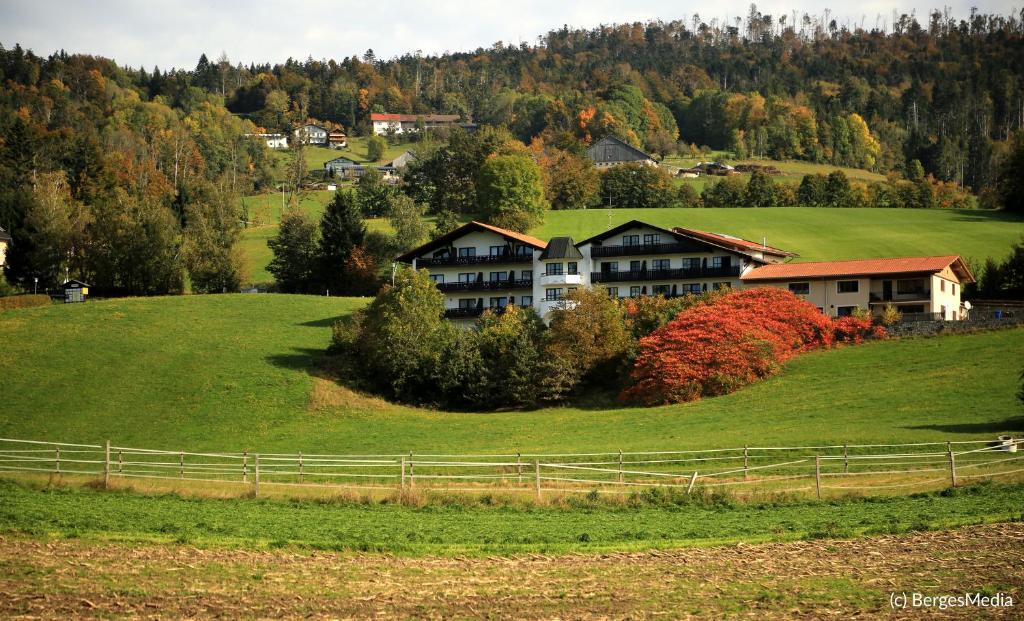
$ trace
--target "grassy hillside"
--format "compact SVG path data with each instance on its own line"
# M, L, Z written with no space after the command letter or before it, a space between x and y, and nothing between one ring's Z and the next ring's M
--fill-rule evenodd
M0 395L0 436L98 443L107 437L120 444L162 448L352 452L437 451L447 452L647 450L818 443L899 442L987 438L1003 432L1024 432L1024 418L1014 396L1024 352L1024 330L878 343L810 354L791 362L781 375L731 395L682 406L605 409L554 408L531 412L449 413L397 406L351 393L317 376L316 360L328 342L332 320L364 304L366 300L301 296L233 295L116 300L0 313Z
M1008 254L1010 245L1024 237L1024 217L999 212L891 209L747 208L743 209L626 209L547 212L544 225L530 232L544 240L556 235L570 235L578 241L629 220L636 219L665 227L682 226L730 234L757 241L767 238L768 244L801 254L801 260L822 260L920 255L958 254L981 261L987 257L1001 258Z
M1024 218L1003 212L884 209L773 208L769 209L612 209L547 211L545 223L529 232L545 240L557 235L570 235L578 241L632 219L639 219L662 227L684 226L735 235L757 241L767 238L768 243L800 254L800 260L822 260L920 255L959 254L979 262L988 257L1001 258L1008 254L1011 245L1024 237ZM280 195L246 198L254 208L268 214L274 224L247 229L243 235L243 249L249 261L252 282L272 282L272 277L265 269L272 256L265 241L276 234ZM333 193L315 191L303 204L317 218ZM367 221L371 229L391 231L385 219Z

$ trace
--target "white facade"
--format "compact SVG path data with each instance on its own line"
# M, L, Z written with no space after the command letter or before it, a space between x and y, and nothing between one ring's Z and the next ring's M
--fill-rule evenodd
M440 247L428 248L422 252L413 251L412 263L415 268L429 270L431 277L445 296L446 315L453 319L475 319L486 309L511 305L535 307L534 287L534 271L536 260L543 248L537 244L524 242L485 228L476 228L454 238Z
M418 269L427 269L444 294L447 316L458 319L474 319L485 309L513 304L532 307L545 319L552 310L562 305L570 292L579 287L602 286L611 296L622 298L655 295L670 297L701 293L726 287L740 288L740 275L762 263L746 255L638 222L616 228L602 236L575 245L570 238L561 238L560 250L553 257L546 242L525 243L511 236L517 234L473 223L462 227L440 246L432 242L400 258Z
M926 314L947 320L966 319L966 311L960 302L963 284L974 280L960 257L920 257L825 263L782 263L793 254L779 249L729 236L682 228L667 230L635 220L578 243L567 237L555 237L548 242L474 221L399 258L419 269L427 269L445 296L446 317L471 321L488 309L513 305L534 308L546 321L551 311L564 305L567 295L579 287L603 286L613 298L648 296L676 297L721 289L767 286L785 288L832 316L851 315L858 307L878 314L891 303L906 315Z
M304 144L327 145L328 141L329 132L326 128L312 124L307 124L294 130L295 137L303 141Z
M246 136L255 137L264 141L268 148L275 149L283 149L288 147L287 137L283 134L275 133L256 133L252 134L246 134Z
M768 286L786 289L816 306L824 313L833 317L850 315L859 311L869 311L874 315L880 315L889 304L905 315L919 316L952 321L966 319L969 313L961 301L963 284L973 281L973 276L958 266L959 258L950 257L945 266L938 264L926 270L891 271L884 268L886 260L878 260L878 273L818 276L814 275L763 278L756 272L748 274L744 283L745 287Z

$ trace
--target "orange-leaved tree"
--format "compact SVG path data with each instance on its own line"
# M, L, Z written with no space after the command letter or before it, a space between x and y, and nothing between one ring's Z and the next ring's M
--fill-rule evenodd
M633 385L622 393L621 398L653 405L695 400L703 396L722 395L774 373L782 363L800 352L815 348L832 346L836 341L859 342L866 336L883 337L884 329L872 327L870 319L845 318L835 321L823 314L813 305L784 290L775 288L757 288L727 293L719 298L683 311L672 320L640 341L640 350L632 373Z

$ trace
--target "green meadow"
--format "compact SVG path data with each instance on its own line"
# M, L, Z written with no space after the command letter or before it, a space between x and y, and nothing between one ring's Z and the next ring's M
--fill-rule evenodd
M524 412L449 412L396 405L349 391L321 375L320 364L333 321L366 303L365 299L258 294L123 299L0 312L0 390L5 404L0 413L0 437L95 443L109 439L117 445L182 450L378 453L405 451L449 453L643 451L774 445L911 442L988 439L1000 433L1024 433L1024 418L1015 397L1024 350L1024 329L882 342L811 353L790 361L779 375L723 397L667 407L557 407Z

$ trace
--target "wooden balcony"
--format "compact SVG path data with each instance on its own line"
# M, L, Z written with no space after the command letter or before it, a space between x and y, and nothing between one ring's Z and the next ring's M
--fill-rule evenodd
M533 285L533 280L475 280L466 282L437 283L437 287L443 292L488 291L501 291L517 289L531 289Z
M740 267L736 266L717 267L678 268L672 269L654 269L630 271L604 271L591 273L591 283L615 282L676 280L713 277L739 277Z
M417 269L433 267L479 265L495 265L532 263L533 259L532 253L528 254L513 254L447 257L423 258L416 259Z
M591 258L648 255L673 254L685 253L694 251L694 245L689 243L661 243L657 244L645 244L610 246L591 246Z

